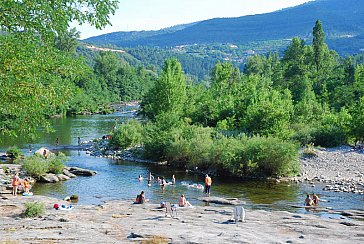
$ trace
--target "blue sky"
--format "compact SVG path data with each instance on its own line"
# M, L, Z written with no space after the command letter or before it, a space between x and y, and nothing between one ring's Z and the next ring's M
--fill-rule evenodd
M77 26L77 28L81 33L81 39L89 37L117 31L152 30L156 30L175 25L182 24L219 17L234 17L264 13L273 11L292 6L298 5L311 0L119 0L119 8L115 14L110 19L113 26L108 26L102 30L97 30L89 25Z

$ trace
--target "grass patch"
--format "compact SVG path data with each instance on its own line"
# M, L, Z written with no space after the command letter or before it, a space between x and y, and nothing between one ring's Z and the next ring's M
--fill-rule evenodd
M169 238L162 236L158 235L154 235L152 236L147 239L142 241L141 243L144 244L166 244L170 242Z

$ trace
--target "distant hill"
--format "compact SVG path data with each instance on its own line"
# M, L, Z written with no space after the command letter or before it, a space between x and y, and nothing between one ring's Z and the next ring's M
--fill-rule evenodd
M357 53L364 49L364 0L316 0L316 1L270 13L232 18L217 18L186 25L178 26L157 31L127 32L117 32L89 38L83 41L94 44L103 45L114 45L118 47L135 47L141 45L164 47L174 47L180 45L223 43L245 44L252 42L263 42L277 40L285 40L290 39L295 36L310 40L313 26L316 20L321 19L329 46L344 55Z
M147 39L151 37L158 36L165 34L173 33L174 32L179 31L192 26L198 22L193 23L178 25L154 31L140 31L120 32L116 32L105 34L98 36L88 38L84 40L84 41L98 45L108 45L122 47L137 46L136 42L137 43L142 40ZM131 45L134 43L135 45Z

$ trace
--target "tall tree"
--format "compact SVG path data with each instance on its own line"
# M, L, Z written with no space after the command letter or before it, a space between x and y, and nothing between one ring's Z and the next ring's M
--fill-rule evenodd
M312 43L314 51L314 62L316 67L316 71L319 72L320 68L321 70L324 55L325 47L325 35L323 30L321 21L319 20L317 20L313 29L313 41Z
M97 28L101 28L109 24L109 14L113 14L117 7L117 0L57 0L47 1L29 0L25 1L13 0L3 0L0 5L0 30L7 34L0 36L0 91L0 99L1 103L0 114L0 135L11 135L16 136L22 133L29 135L38 127L50 125L46 119L47 115L61 112L75 91L74 83L78 80L86 68L80 59L76 59L62 47L58 51L55 47L55 38L61 38L67 32L69 25L72 21L80 23L89 23Z
M155 82L154 86L146 95L141 105L144 114L146 114L149 118L153 119L158 115L164 113L171 113L176 115L181 116L183 112L184 105L186 101L186 82L185 77L180 63L177 59L174 58L166 60L163 70L158 80Z

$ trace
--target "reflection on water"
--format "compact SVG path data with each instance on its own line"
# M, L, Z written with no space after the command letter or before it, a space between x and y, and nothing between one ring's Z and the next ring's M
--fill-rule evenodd
M185 194L188 200L194 205L204 205L196 199L204 195L203 190L181 185L182 181L193 184L198 183L203 184L204 175L192 173L170 167L112 160L108 159L91 157L84 152L70 151L64 151L70 160L66 164L70 166L76 166L91 169L97 171L97 175L90 177L79 177L63 182L51 184L36 184L33 189L34 193L62 198L75 194L79 196L79 204L98 204L104 201L115 199L134 200L137 194L144 190L148 199L155 203L163 201L177 202L180 195ZM212 196L233 197L246 201L248 208L283 209L304 213L305 209L291 208L290 205L303 205L306 194L316 192L321 198L327 200L321 205L337 209L364 209L363 195L329 192L325 192L321 190L324 186L317 184L315 188L305 184L283 183L278 184L261 181L244 181L240 179L213 177ZM39 137L36 141L30 142L21 138L8 138L0 147L3 152L8 146L16 145L29 155L28 143L32 143L34 151L42 146L55 145L56 138L60 138L58 143L66 145L77 145L77 137L84 141L93 139L109 133L116 123L134 116L129 113L115 113L110 115L76 116L75 117L51 120L56 132L49 134L39 131ZM174 173L178 183L174 186L167 185L164 190L155 182L148 188L146 180L138 181L137 178L141 173L145 178L150 170L156 178L164 176L169 182Z

